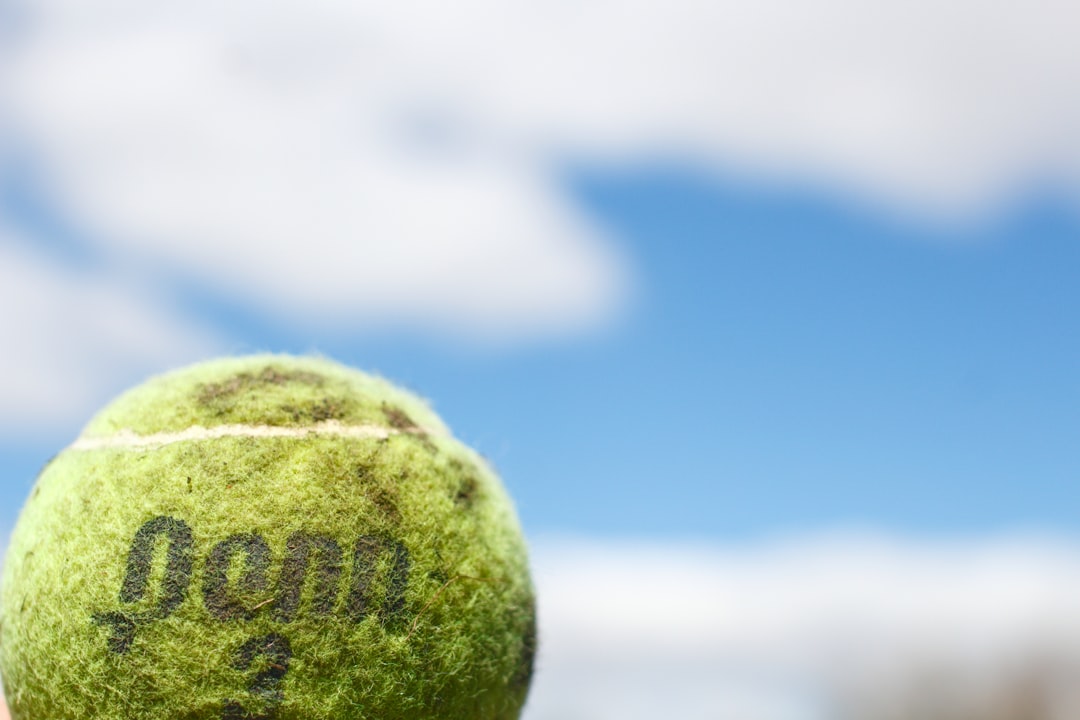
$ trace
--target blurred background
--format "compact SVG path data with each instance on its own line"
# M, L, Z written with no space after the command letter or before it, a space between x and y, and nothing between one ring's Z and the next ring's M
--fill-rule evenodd
M458 435L493 460L514 495L535 555L543 643L526 720L1062 720L1080 717L1080 59L1080 5L1054 0L770 0L354 2L327 0L0 0L0 538L7 537L38 470L110 396L154 373L216 354L256 351L318 352L382 374L429 397Z

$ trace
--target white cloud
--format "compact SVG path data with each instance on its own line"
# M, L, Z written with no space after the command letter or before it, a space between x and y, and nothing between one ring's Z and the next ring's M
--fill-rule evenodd
M114 253L138 252L180 268L226 292L307 323L399 322L489 335L545 333L592 325L612 316L626 296L626 272L617 255L562 194L551 167L565 157L625 162L670 152L707 165L834 183L862 195L938 211L977 208L1032 180L1050 178L1080 185L1080 55L1073 50L1080 5L1052 0L985 2L736 0L540 2L533 0L464 0L450 4L405 0L347 4L332 0L243 0L224 6L204 0L40 0L16 3L24 28L6 61L0 98L45 166L57 196Z
M366 13L336 5L242 3L220 14L219 6L164 2L150 8L100 2L91 10L59 3L32 7L37 24L22 52L13 54L6 88L16 118L43 159L59 197L116 253L145 255L204 279L219 290L309 325L404 324L489 336L544 334L590 327L611 317L624 297L627 279L619 258L595 229L557 196L554 179L538 171L539 157L495 147L465 147L432 136L440 131L419 118L429 97L409 79L408 59L374 55Z
M1078 708L1070 674L1057 678L1052 671L1075 671L1080 660L1080 548L1049 542L916 543L850 536L728 548L607 542L538 542L535 565L540 599L541 653L527 720L630 720L661 717L745 720L835 720L848 717L867 720L866 707L901 707L913 685L930 677L952 687L957 705L970 709L1001 700L1030 669L1045 675L1041 692L1063 717L1075 717ZM926 712L914 715L932 720L940 716Z
M0 355L0 430L7 438L63 428L73 432L105 398L102 393L119 390L150 372L212 352L217 340L161 307L151 291L132 287L129 283L113 284L109 280L66 269L0 229L0 329L4 350Z

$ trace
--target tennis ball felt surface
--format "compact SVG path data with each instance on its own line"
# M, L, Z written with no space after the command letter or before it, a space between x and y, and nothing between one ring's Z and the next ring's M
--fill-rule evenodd
M208 362L153 379L117 399L90 422L81 437L43 469L12 535L0 587L0 669L13 720L221 719L511 720L519 716L530 682L536 642L534 600L524 543L511 502L487 463L453 437L421 400L379 379L322 359L258 356Z

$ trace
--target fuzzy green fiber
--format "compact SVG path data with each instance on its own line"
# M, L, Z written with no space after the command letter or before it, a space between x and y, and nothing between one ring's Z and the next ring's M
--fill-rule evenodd
M523 538L510 499L486 463L452 436L425 403L383 381L323 359L255 356L211 361L156 378L120 397L89 423L81 438L44 468L13 532L0 587L0 669L13 720L265 720L512 720L519 716L530 682L536 642L534 599Z

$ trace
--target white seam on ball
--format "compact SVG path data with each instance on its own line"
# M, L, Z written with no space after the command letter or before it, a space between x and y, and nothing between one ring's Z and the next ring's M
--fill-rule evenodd
M423 428L398 429L374 425L346 425L334 420L330 420L303 427L291 427L260 425L223 425L211 427L193 426L177 432L167 432L144 435L138 434L129 429L122 429L109 436L80 437L70 446L70 450L129 449L152 448L181 442L211 440L230 437L271 438L303 438L313 435L365 439L386 439L394 435L423 435L434 434Z

